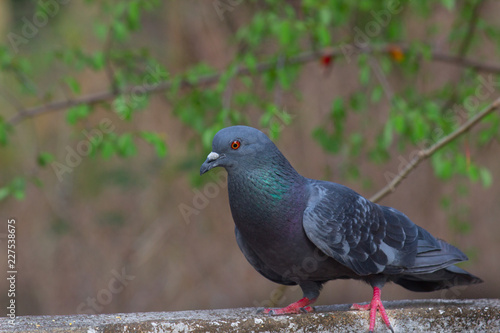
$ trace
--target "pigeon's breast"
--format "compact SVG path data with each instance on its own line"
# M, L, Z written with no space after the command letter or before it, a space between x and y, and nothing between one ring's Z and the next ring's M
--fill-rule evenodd
M236 225L245 241L265 260L285 262L285 258L295 257L289 255L300 243L309 247L310 243L303 230L302 223L302 218L306 202L300 184L280 180L264 174L252 174L240 179L229 176L228 185L230 205L233 218Z

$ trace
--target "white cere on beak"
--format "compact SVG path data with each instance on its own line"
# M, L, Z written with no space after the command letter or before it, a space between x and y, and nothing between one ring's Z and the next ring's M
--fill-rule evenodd
M215 152L212 152L208 154L207 158L211 161L215 160L219 158L219 154Z

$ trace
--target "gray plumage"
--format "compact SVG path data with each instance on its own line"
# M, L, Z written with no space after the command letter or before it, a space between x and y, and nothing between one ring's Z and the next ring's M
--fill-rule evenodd
M373 203L347 187L335 183L305 178L298 173L265 134L253 128L244 126L233 126L221 130L214 136L212 152L200 169L201 174L217 166L224 167L228 173L228 187L231 212L236 226L235 231L237 243L250 264L262 275L274 282L287 285L300 284L306 298L314 299L318 296L322 285L329 280L350 278L365 281L373 286L382 287L385 282L393 282L413 291L432 291L459 285L479 283L480 279L453 265L466 260L466 256L454 246L435 238L428 232L415 224L405 215L395 209Z

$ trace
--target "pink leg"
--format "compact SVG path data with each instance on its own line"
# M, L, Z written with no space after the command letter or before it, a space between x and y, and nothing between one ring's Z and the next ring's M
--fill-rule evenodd
M394 331L390 323L384 307L381 300L380 296L381 292L380 288L374 286L373 291L373 297L371 303L365 305L353 304L351 309L362 310L370 310L369 328L369 332L373 332L375 327L376 316L377 308L384 322L389 329L394 333Z
M261 312L265 314L273 315L294 314L306 312L312 312L313 308L309 305L315 302L317 300L315 299L310 299L306 297L304 297L298 301L287 306L283 308L277 309L271 309L267 308L262 311Z

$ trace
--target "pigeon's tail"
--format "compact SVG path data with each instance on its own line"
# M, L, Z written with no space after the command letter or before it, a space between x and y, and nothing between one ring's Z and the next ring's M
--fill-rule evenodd
M474 284L482 282L479 278L456 266L454 264L468 260L467 256L457 248L440 239L435 238L423 228L418 227L418 232L417 255L414 263L411 267L407 267L398 278L394 279L393 281L407 289L414 291L431 291L449 288L455 286Z
M393 281L394 282L409 290L417 292L427 292L450 288L456 286L462 286L484 282L481 279L456 266L453 265L446 268L438 270L432 273L423 274L403 275Z
M421 227L418 228L417 254L413 264L409 266L404 270L403 274L408 275L417 275L433 273L440 270L448 267L454 264L468 260L467 256L457 248L440 239L434 238L431 234Z

